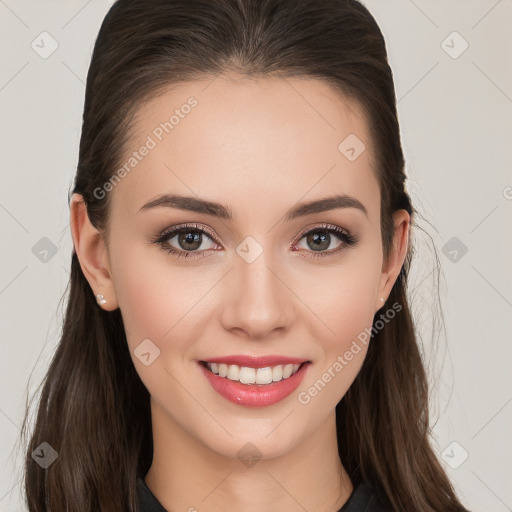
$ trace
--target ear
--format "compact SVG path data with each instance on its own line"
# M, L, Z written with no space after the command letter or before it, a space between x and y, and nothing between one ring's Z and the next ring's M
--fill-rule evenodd
M376 300L376 312L384 305L401 270L406 257L409 242L410 220L410 214L404 209L396 211L393 216L394 220L394 235L388 258L383 263L382 272L379 285L378 294ZM384 301L379 300L382 297Z
M83 273L90 285L95 297L99 294L104 295L106 303L98 306L105 310L112 311L118 308L118 304L110 269L110 265L108 257L108 250L104 240L101 234L91 223L88 216L86 206L82 195L76 193L72 195L70 202L70 224L74 247L76 253Z

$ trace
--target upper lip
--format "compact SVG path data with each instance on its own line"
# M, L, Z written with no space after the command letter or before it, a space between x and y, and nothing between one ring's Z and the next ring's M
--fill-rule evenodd
M290 364L300 364L305 362L309 362L309 360L303 358L275 355L270 355L258 357L243 355L232 355L228 356L222 356L201 360L206 363L231 364L247 367L258 368L262 368L272 366Z

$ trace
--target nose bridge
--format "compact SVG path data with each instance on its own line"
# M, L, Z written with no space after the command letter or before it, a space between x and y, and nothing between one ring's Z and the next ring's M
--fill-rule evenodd
M290 302L291 298L286 292L286 288L277 276L270 247L265 247L249 237L239 245L234 261L234 267L230 275L226 300L224 304L224 322L226 328L238 328L243 330L252 337L261 337L269 334L273 329L285 327L290 317L291 306Z

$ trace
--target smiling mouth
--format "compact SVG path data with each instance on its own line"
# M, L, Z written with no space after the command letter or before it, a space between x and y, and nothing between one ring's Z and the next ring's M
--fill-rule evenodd
M255 384L258 385L266 385L286 380L297 373L303 365L307 364L307 361L300 364L286 364L269 366L262 368L256 368L241 366L235 364L213 363L203 361L199 362L212 373L218 376L247 385Z

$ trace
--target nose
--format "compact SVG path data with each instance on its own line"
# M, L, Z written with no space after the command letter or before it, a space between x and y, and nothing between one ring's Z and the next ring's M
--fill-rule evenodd
M249 262L236 255L234 263L234 267L223 282L222 325L227 330L240 333L251 339L264 339L272 336L273 331L284 331L289 328L292 317L293 307L292 303L293 295L287 287L281 271L274 267L270 258L265 251L254 261Z

